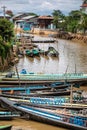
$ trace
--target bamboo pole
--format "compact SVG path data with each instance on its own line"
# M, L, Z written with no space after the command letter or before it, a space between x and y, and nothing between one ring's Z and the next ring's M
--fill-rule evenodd
M71 88L70 97L70 102L72 106L73 100L73 84L71 84Z
M15 67L18 79L19 84L19 88L21 86L20 79L18 71L16 64Z

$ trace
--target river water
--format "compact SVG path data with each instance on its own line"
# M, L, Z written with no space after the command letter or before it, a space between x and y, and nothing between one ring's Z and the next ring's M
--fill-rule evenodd
M23 70L24 68L28 71L26 72L43 73L76 73L74 72L81 73L87 73L87 45L84 43L79 43L71 41L64 40L58 39L57 40L55 43L39 43L37 44L39 48L46 50L47 50L49 46L51 46L55 47L56 51L57 49L59 53L59 57L55 58L50 57L52 56L45 57L47 56L43 56L32 58L30 58L25 56L24 58L20 58L19 62L16 64L19 72L20 72L22 68ZM0 121L0 125L7 124L12 124L13 126L12 130L46 130L66 130L63 128L57 127L41 123L32 121L29 120L29 121L22 119L15 119L11 121ZM13 67L10 69L15 71L15 67ZM34 38L41 39L41 37L40 37L36 37ZM42 38L44 39L43 36Z
M42 50L47 50L49 46L53 46L59 53L59 57L55 58L54 58L50 56L41 56L38 58L39 57L31 58L27 57L21 58L17 64L18 71L19 71L20 73L21 69L25 69L29 72L40 73L67 73L65 72L70 73L87 73L87 45L84 43L78 43L71 41L56 39L58 40L54 43L39 43L37 44L39 48L44 49ZM47 39L47 38L36 36L35 39ZM12 70L15 70L15 67L12 67ZM51 39L50 37L49 39Z
M63 128L62 128L50 125L38 122L28 120L20 119L15 119L11 121L0 121L0 125L4 125L9 124L13 125L12 130L68 130Z

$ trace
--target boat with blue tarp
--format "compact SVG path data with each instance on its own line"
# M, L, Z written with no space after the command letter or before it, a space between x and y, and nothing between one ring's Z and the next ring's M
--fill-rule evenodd
M52 125L55 125L63 127L70 129L77 130L77 129L82 130L86 130L87 128L87 118L86 116L70 115L69 116L64 114L59 114L58 112L58 114L51 111L47 111L47 109L36 108L34 107L29 106L14 102L10 100L9 100L6 98L1 97L0 100L1 100L5 103L9 105L17 110L22 112L26 114L24 115L26 115L31 119L36 120L42 122L48 123Z

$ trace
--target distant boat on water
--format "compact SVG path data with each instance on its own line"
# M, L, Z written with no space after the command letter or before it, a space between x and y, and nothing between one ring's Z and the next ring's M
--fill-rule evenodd
M53 47L51 46L49 46L48 50L48 54L55 57L58 57L59 55L58 51Z
M39 51L37 49L34 49L30 50L26 50L26 52L25 52L27 56L31 57L38 56L39 56Z

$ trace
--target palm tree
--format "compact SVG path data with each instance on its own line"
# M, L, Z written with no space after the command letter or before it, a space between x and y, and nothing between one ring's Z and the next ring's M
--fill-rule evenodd
M80 27L83 31L84 35L86 33L87 27L87 14L82 14L82 17Z
M70 12L68 17L67 18L67 30L73 33L77 33L78 27L81 17L81 11L77 10L72 11Z
M59 21L63 19L64 17L64 16L60 10L54 10L52 14L54 18L53 22L57 29L59 26Z

